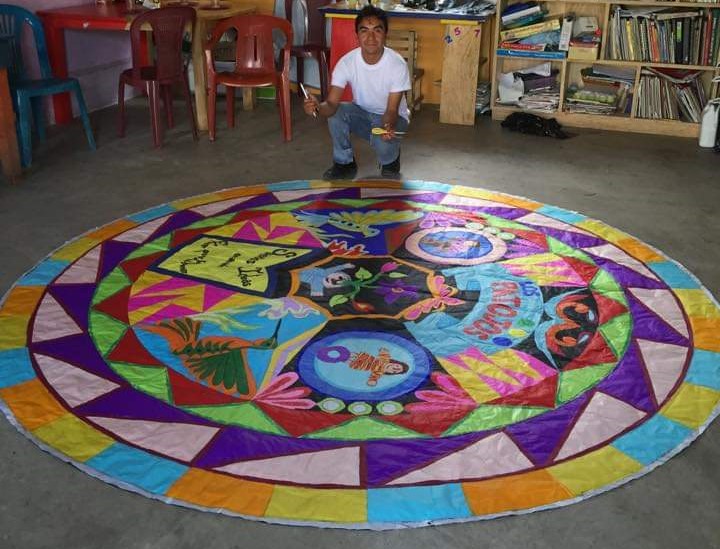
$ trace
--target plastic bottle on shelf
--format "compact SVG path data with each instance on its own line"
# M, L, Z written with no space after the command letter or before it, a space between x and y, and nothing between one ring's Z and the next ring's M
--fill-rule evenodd
M718 140L718 126L720 111L720 99L716 99L708 102L703 111L702 115L699 139L699 146L702 148L714 148Z

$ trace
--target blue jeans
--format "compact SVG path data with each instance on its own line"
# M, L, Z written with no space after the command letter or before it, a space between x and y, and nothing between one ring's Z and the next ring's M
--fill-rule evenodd
M382 115L368 112L353 103L347 102L342 102L333 116L328 119L328 124L333 144L333 161L340 164L347 164L353 161L354 156L350 137L351 133L356 135L369 142L376 154L378 160L381 165L389 164L396 160L400 153L400 141L396 138L386 142L379 136L371 134L372 127L382 127ZM396 131L407 131L408 123L403 117L399 117L396 126Z

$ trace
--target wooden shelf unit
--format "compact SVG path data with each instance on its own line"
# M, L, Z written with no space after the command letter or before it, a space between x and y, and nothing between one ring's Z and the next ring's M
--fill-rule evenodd
M684 69L704 71L700 77L708 99L720 96L720 86L712 83L713 77L720 76L720 66L690 65L638 61L627 61L607 59L608 28L612 7L618 5L627 7L700 8L720 9L720 2L684 2L649 0L638 1L576 0L538 0L547 11L546 20L555 17L559 18L571 12L578 16L595 16L602 31L602 38L598 59L593 61L572 59L548 59L519 55L508 56L495 53L493 61L492 90L492 118L500 121L513 112L523 112L523 108L497 104L498 94L498 81L500 74L529 67L549 61L555 69L559 69L560 101L557 111L550 113L527 111L540 116L556 118L561 124L568 126L640 133L647 133L689 137L698 137L700 124L676 120L640 118L636 116L638 97L637 90L641 71L643 67ZM601 115L565 112L565 93L569 85L575 83L581 67L590 67L594 64L635 68L635 83L632 90L633 102L631 114ZM497 15L495 19L495 37L498 42L502 28L501 14L506 7L521 0L498 0Z

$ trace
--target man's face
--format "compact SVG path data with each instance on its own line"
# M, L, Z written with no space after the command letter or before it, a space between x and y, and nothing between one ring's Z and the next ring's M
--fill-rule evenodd
M382 22L376 17L368 17L361 20L358 29L358 39L360 47L363 53L367 55L376 55L382 52L385 42L386 32Z

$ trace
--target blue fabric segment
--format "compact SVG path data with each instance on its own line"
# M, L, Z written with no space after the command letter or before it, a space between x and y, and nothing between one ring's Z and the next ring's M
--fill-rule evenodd
M165 494L170 487L187 471L188 467L177 463L119 443L115 443L104 451L87 461L87 465L112 478L136 486L154 494Z
M277 191L311 189L310 182L307 180L296 180L294 181L289 181L274 183L266 185L267 191L272 192Z
M128 216L127 219L135 222L142 223L161 217L165 215L174 213L178 210L167 204L159 206Z
M713 352L695 348L693 352L693 356L686 376L685 381L693 384L711 388L720 391L720 354Z
M665 282L675 289L695 289L700 288L699 282L676 263L671 261L666 261L662 262L655 262L647 263L647 266L659 276Z
M472 516L460 484L449 484L445 485L374 489L368 490L368 522L416 522L436 520L451 517L455 519L468 517Z
M65 270L69 263L68 261L63 261L51 259L47 259L36 266L18 281L18 285L22 286L39 285L47 285Z
M612 446L644 465L650 465L675 448L688 438L692 431L683 426L658 414L639 427L626 434L615 441Z
M27 348L19 348L2 351L0 353L0 388L13 386L35 378L36 374L32 366Z
M451 190L453 186L451 185L435 182L427 182L419 180L411 180L403 182L403 188L408 189L424 191L447 193Z
M574 224L586 220L586 216L569 211L555 206L544 205L535 211L535 212L570 224Z

